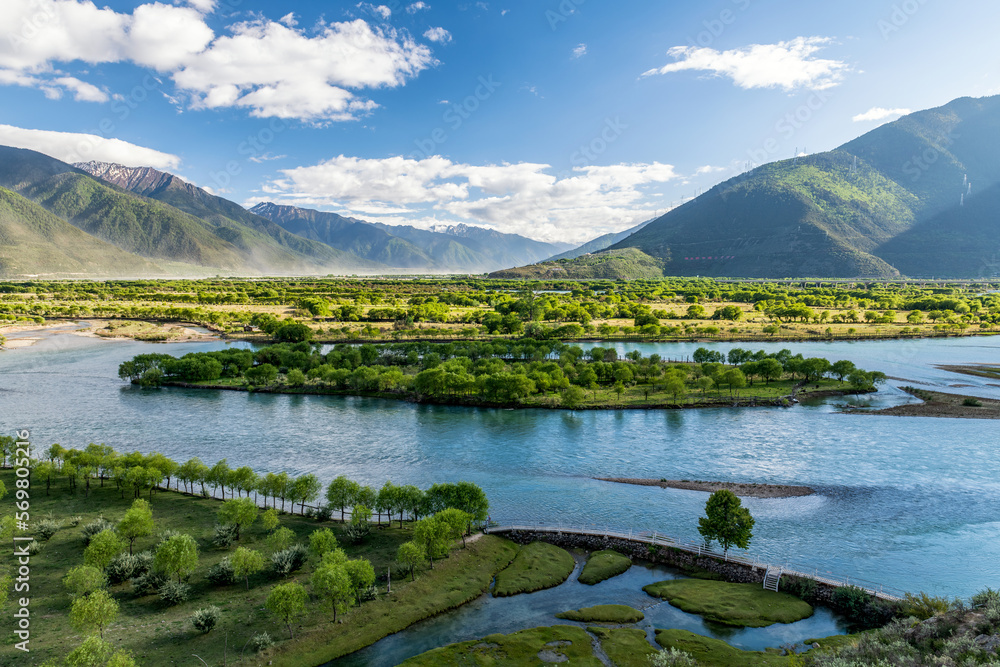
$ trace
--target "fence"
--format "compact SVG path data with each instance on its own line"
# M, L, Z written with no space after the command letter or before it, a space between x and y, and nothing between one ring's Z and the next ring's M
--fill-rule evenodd
M491 526L487 530L489 534L516 532L535 532L582 535L611 538L682 550L703 557L708 557L760 569L777 568L775 564L766 562L746 554L730 554L726 552L721 553L708 548L703 543L680 541L654 531L637 531L596 527L553 525L526 523L511 523L511 524ZM878 598L895 601L902 600L905 591L855 577L840 576L827 572L785 564L781 566L781 574L809 579L834 587L853 586L861 589Z

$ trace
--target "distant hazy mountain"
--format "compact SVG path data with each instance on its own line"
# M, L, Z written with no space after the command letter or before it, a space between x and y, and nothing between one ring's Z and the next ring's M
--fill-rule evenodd
M546 261L555 261L563 259L572 259L587 254L599 252L627 238L636 232L642 229L652 221L652 219L618 233L610 233L598 237L573 249L551 257Z
M265 202L252 208L251 212L271 220L290 232L392 267L428 271L482 273L506 266L533 262L565 248L564 244L548 244L519 236L467 225L446 226L430 230L368 222L331 213Z
M980 99L961 98L939 108L915 113L882 126L830 152L765 165L720 184L694 200L658 218L639 231L611 246L609 250L635 248L664 262L665 274L746 277L890 277L902 274L917 277L975 277L997 275L1000 264L1000 96Z

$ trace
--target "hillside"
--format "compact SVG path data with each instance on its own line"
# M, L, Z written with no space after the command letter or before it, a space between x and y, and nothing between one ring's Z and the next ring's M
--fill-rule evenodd
M251 212L274 222L290 232L392 267L427 271L480 273L503 267L539 261L569 246L541 242L519 236L467 225L446 226L433 230L368 222L331 213L265 202L255 206Z
M978 277L996 275L1000 250L1000 184L1000 96L980 99L962 98L940 108L914 113L882 126L834 150L820 154L767 164L720 184L694 200L665 214L609 249L636 248L665 262L667 275L775 278L798 276L829 277L893 277L902 274L915 277Z
M545 261L557 261L563 259L572 259L587 254L596 253L606 249L613 245L626 239L633 234L648 225L653 220L647 220L641 224L617 233L611 233L600 236L575 248L553 256Z
M163 275L165 270L146 259L129 253L85 233L36 204L5 188L0 188L0 278L20 278L37 275L59 278L88 276L103 277L129 277Z
M578 258L543 262L522 267L497 271L490 274L490 278L507 279L566 279L577 280L600 279L620 280L651 279L664 277L664 260L646 254L636 248L624 248L595 254L585 255Z

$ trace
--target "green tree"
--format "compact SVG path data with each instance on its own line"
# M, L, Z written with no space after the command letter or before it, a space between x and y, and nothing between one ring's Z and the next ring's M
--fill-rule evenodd
M304 385L306 381L306 377L302 370L298 369L290 369L286 376L286 383L292 387L300 387Z
M309 537L310 547L310 551L322 559L323 555L337 548L338 542L334 534L330 528L325 528L321 530L315 530Z
M244 578L247 591L249 589L249 576L263 570L265 566L265 560L263 555L259 551L239 546L230 558L234 573L237 577Z
M467 526L471 520L470 514L456 508L448 508L435 515L436 520L448 526L448 535L451 540L455 540L461 537L463 542L463 548L466 547L465 535Z
M777 359L771 358L767 358L760 361L759 372L760 376L764 378L767 385L770 381L780 379L784 372L784 369L781 363Z
M227 463L227 459L222 459L213 465L206 476L206 481L213 486L213 496L218 488L222 487L222 496L225 500L225 488L228 484L231 471Z
M101 570L93 566L87 565L81 565L70 569L66 576L63 579L63 584L73 598L82 597L103 589L107 586L107 578Z
M115 650L112 645L96 635L89 635L81 644L68 654L63 664L67 667L136 667L136 662L130 653L124 650ZM47 662L44 665L52 665L55 663Z
M84 563L103 571L113 559L125 550L125 543L119 535L110 529L106 529L93 537L84 552Z
M838 381L843 382L845 377L857 369L853 362L846 360L840 360L833 363L829 371L838 377Z
M434 559L446 556L448 552L450 529L448 525L438 520L435 515L416 522L413 529L413 542L422 547L430 560L431 567L434 567Z
M304 507L305 503L315 500L318 496L322 488L321 484L315 475L307 474L298 477L292 482L290 494L292 501L300 503L300 514L304 513Z
M141 537L152 535L154 527L152 511L148 502L141 498L135 500L130 508L116 527L116 532L128 541L129 553L132 554L135 540Z
M106 590L101 589L93 592L89 595L76 598L72 604L69 618L71 626L81 632L88 632L96 629L103 640L103 630L118 617L119 605Z
M290 529L286 527L281 527L267 537L266 544L272 551L277 552L286 549L291 545L295 538L295 533Z
M350 580L352 589L354 592L357 604L360 605L363 593L375 582L375 573L372 564L366 559L347 560L343 565Z
M345 521L345 516L346 508L354 505L357 501L357 497L360 490L359 484L343 476L339 476L331 482L327 490L327 499L331 507L341 509L342 515L341 521Z
M311 586L315 595L329 604L333 612L333 621L336 622L338 612L346 611L354 594L351 579L344 563L322 563L314 572L310 580Z
M231 499L224 502L218 511L218 515L220 522L224 525L231 525L236 527L236 539L239 540L240 534L242 528L251 526L256 520L258 516L259 510L256 504L249 497L243 498Z
M706 516L699 519L699 532L707 542L718 541L726 553L731 546L736 546L742 549L748 548L752 535L752 530L755 522L747 509L741 505L740 499L729 490L719 490L712 494L706 504Z
M276 585L270 592L264 606L272 613L280 618L286 625L291 639L293 638L292 621L297 617L305 613L308 594L303 586L295 581Z
M268 508L261 516L261 524L265 531L270 532L277 528L279 524L278 512L276 508Z
M155 553L154 560L154 567L159 571L172 575L176 575L179 584L183 576L190 575L198 566L198 551L196 541L188 534L173 535L160 544Z
M275 366L265 363L246 370L244 376L248 384L256 386L265 386L274 382L277 378L278 374L278 370Z
M177 473L180 479L185 482L185 489L189 483L193 494L195 483L200 483L203 495L205 492L205 486L206 478L210 470L208 466L202 462L199 458L195 457L181 465Z
M402 566L408 570L411 575L411 581L415 581L415 569L423 565L427 561L426 550L422 545L411 540L400 545L397 552L397 562Z

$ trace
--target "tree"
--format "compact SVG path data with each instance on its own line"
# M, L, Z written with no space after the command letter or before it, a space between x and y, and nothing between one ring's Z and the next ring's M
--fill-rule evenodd
M270 532L277 528L279 523L277 508L270 508L265 510L261 516L261 524L265 531Z
M276 552L285 550L291 545L295 538L295 533L290 529L286 527L281 527L269 536L266 541L267 545L272 551Z
M199 459L195 457L181 465L177 474L180 479L185 482L185 488L189 483L192 493L196 482L201 484L202 493L205 493L204 485L210 468Z
M129 652L122 650L114 650L111 644L105 641L100 636L90 635L76 648L68 654L63 664L68 667L136 667L136 662ZM46 665L55 664L46 661Z
M310 581L314 594L328 603L333 611L333 621L336 621L338 611L346 611L354 594L351 579L344 563L336 563L330 562L321 564L314 572Z
M277 340L283 342L296 343L311 340L313 333L312 329L306 325L301 323L290 323L283 325L276 330L274 335Z
M257 519L259 510L253 500L248 498L243 498L231 499L224 502L218 512L219 521L224 525L232 525L236 527L236 539L240 540L240 532L242 528L251 526Z
M769 384L770 381L779 379L784 372L784 368L779 360L772 358L767 358L760 361L758 371L761 377L765 378L765 383Z
M344 521L346 508L355 504L360 488L359 484L343 476L339 476L331 482L327 490L327 499L331 507L340 508L342 513L342 522Z
M227 459L222 459L210 468L206 476L206 481L213 485L213 497L216 491L221 485L223 493L223 499L225 499L225 488L228 484L231 471L227 463Z
M297 478L292 482L290 494L292 501L300 503L300 514L304 512L304 503L312 501L317 498L322 487L316 476L311 474L306 474Z
M415 523L413 531L413 542L421 546L430 560L431 565L433 569L434 559L446 556L448 552L450 529L448 525L438 520L436 516L430 516Z
M125 550L125 543L119 535L110 529L106 529L93 537L84 552L84 563L103 571L113 559Z
M196 542L190 535L181 534L172 536L160 544L155 553L154 560L154 566L156 570L176 576L179 584L183 576L190 575L198 566L198 551Z
M85 632L96 629L103 640L103 629L117 618L119 611L119 605L110 595L107 591L102 589L85 596L79 597L73 601L69 617L71 626L80 631Z
M360 605L362 595L375 581L375 573L372 564L366 559L347 560L343 565L349 578L358 605Z
M248 384L258 386L265 386L272 383L277 379L278 373L278 369L271 364L265 363L246 370L244 376Z
M838 381L843 382L845 377L851 374L857 368L853 362L846 360L840 360L833 363L829 371L838 377Z
M325 528L321 530L315 530L309 537L310 546L309 547L310 551L322 559L325 554L332 551L338 547L338 541L330 528Z
M129 553L132 554L135 540L140 537L145 537L152 534L154 526L152 511L148 502L141 498L135 500L130 508L116 527L116 532L128 541Z
M722 377L723 381L727 384L730 390L730 394L732 395L734 389L737 390L746 386L746 378L743 372L737 368L730 368L723 373Z
M291 623L293 619L305 613L308 595L303 585L294 582L279 584L273 588L266 599L265 606L269 611L279 617L286 624L291 640L293 636Z
M425 563L427 559L425 547L413 541L409 541L400 545L397 552L397 562L402 566L408 570L411 575L411 581L415 581L415 569Z
M71 568L63 580L63 584L73 598L82 597L103 589L107 586L107 578L101 570L93 566L87 565L82 565Z
M265 566L265 560L263 555L259 551L239 546L230 558L234 573L237 577L244 578L247 590L249 590L249 576L263 570Z
M230 483L232 487L237 489L241 492L245 492L248 498L251 491L257 489L259 480L257 474L248 466L243 466L233 471L230 477Z
M719 490L712 494L706 504L706 516L699 519L699 532L707 542L716 541L722 546L725 553L733 545L746 550L752 537L752 530L755 522L747 509L742 506L739 498L729 490Z
M296 368L294 369L290 369L286 376L286 383L292 387L300 387L304 385L306 381L306 377L302 370Z
M456 508L448 508L438 513L435 517L438 521L444 524L448 527L449 537L452 541L461 537L463 542L463 549L466 546L465 537L466 528L471 520L470 514Z

